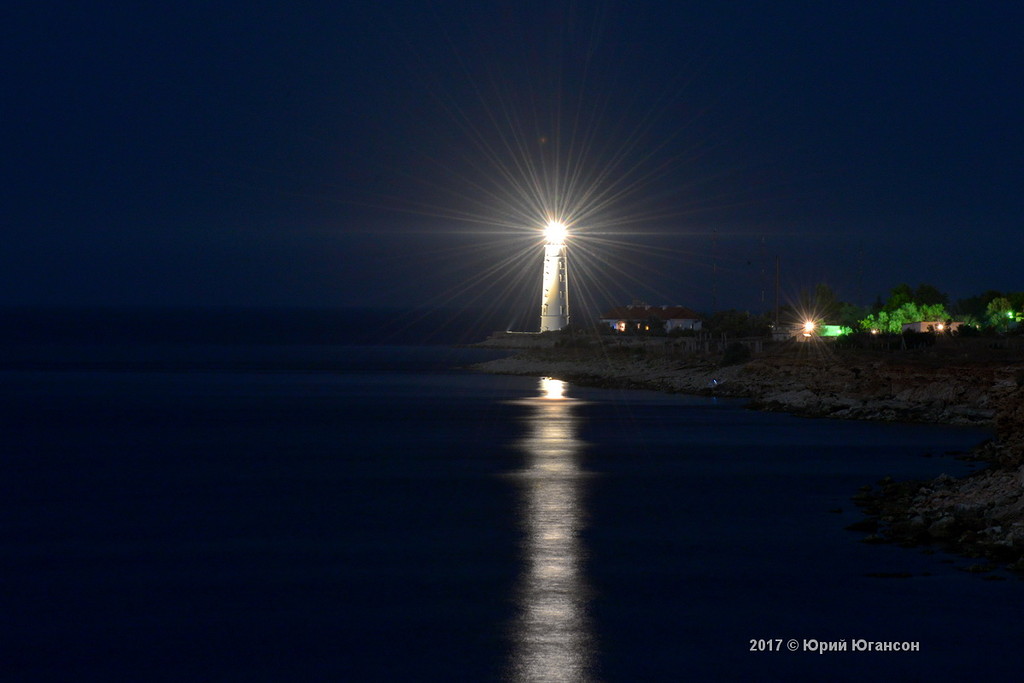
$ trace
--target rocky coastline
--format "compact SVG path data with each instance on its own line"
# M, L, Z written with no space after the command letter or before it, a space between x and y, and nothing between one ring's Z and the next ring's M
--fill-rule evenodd
M681 353L667 340L646 340L640 343L610 344L605 341L566 344L517 341L512 355L473 366L475 370L497 374L549 376L588 386L632 388L748 399L751 408L790 412L801 416L981 426L992 429L995 434L964 457L985 462L987 467L961 479L943 475L931 481L895 482L886 479L861 491L854 499L869 517L854 529L868 532L866 542L891 542L909 546L932 544L968 557L985 558L975 569L984 572L1001 565L1024 573L1024 360L1020 353L964 352L964 348L934 349L919 353L885 353L835 349L823 343L777 345L736 364L722 364L722 355ZM501 340L493 340L485 346L501 346Z

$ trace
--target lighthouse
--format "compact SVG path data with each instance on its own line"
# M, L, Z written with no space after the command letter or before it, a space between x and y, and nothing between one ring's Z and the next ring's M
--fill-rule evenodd
M540 328L541 332L561 330L567 326L569 317L568 308L568 291L566 245L567 230L562 223L552 221L547 226L545 232L546 239L543 274Z

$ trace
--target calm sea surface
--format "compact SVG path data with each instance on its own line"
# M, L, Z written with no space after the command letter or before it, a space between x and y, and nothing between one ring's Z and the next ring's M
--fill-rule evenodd
M1024 581L993 581L962 571L969 562L919 550L865 544L844 526L861 518L849 499L862 486L887 475L904 478L966 473L969 467L947 455L985 438L978 430L801 419L744 410L739 403L712 399L580 388L550 380L489 376L452 368L487 356L486 352L434 348L140 346L131 348L33 349L0 370L0 577L0 669L5 680L168 680L461 680L1019 680ZM917 641L921 652L788 652L788 641ZM750 652L754 639L783 639L783 652Z

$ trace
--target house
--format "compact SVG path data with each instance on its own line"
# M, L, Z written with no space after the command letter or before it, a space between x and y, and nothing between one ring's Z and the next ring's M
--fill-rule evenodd
M600 318L600 322L609 326L614 330L621 332L632 331L644 331L652 319L663 321L665 332L671 332L675 330L700 330L702 325L699 315L690 309L682 306L652 306L636 303L632 305L616 307L602 314Z
M916 332L933 332L937 334L954 333L965 323L961 322L929 321L919 321L921 322L903 323L901 327L901 332L905 332L909 331Z

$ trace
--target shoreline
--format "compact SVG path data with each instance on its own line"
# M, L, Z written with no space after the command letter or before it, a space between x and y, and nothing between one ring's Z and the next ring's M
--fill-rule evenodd
M749 399L750 409L784 412L808 417L963 425L991 429L994 434L963 457L988 463L988 467L960 478L942 475L932 480L897 482L886 479L852 497L868 518L850 528L870 533L863 541L893 543L909 547L936 546L952 553L985 560L970 569L984 574L1002 565L1024 574L1024 367L1016 357L978 359L836 351L819 344L789 345L780 350L757 354L746 362L723 366L715 357L673 353L668 341L641 344L556 347L553 343L509 348L513 355L469 366L476 371L497 374L553 377L581 385ZM500 340L479 346L501 349Z
M681 356L642 346L595 349L515 348L513 355L469 366L473 370L494 374L549 376L582 385L613 388L637 388L664 392L749 399L752 408L811 417L929 423L983 427L994 427L999 398L1013 384L1015 367L1002 364L972 365L964 362L949 364L893 362L885 358L823 353L817 348L801 354L761 354L746 362L723 366L704 356Z

